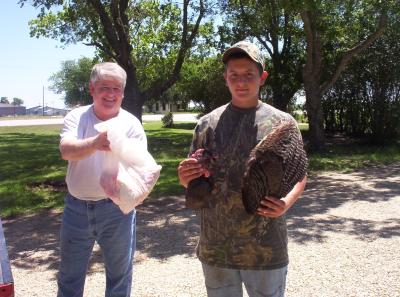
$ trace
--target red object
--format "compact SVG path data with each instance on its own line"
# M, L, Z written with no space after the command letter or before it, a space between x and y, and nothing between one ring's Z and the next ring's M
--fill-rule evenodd
M14 297L14 287L12 273L8 255L6 243L3 230L1 219L0 220L0 297Z
M0 285L0 297L14 297L14 286L11 282L10 284L4 284Z

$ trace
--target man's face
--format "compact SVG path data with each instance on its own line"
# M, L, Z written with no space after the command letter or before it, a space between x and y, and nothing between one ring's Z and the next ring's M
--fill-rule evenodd
M90 92L93 99L94 107L94 111L97 117L102 120L106 120L110 119L114 117L118 114L123 99L124 89L121 81L117 79L113 78L107 78L105 79L101 79L94 83L90 83Z
M232 103L237 106L245 108L250 107L257 105L259 97L259 92L260 86L264 84L265 78L262 78L260 74L259 69L255 63L248 58L241 58L239 59L233 59L228 61L226 66L226 70L224 73L224 78L232 96Z

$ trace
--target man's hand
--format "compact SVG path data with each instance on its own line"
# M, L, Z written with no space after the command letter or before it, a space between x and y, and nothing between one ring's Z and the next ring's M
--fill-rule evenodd
M60 144L60 149L61 155L64 160L75 161L83 159L87 157L92 154L98 150L103 151L110 151L110 143L107 138L107 132L102 132L98 134L98 135L84 139L72 139L74 138L63 139Z
M102 132L100 133L94 137L93 136L92 143L93 147L95 150L106 151L110 151L110 143L107 138L107 132Z
M186 188L191 180L195 179L203 175L206 177L209 177L209 172L205 169L202 166L198 161L197 159L193 158L187 158L180 162L179 166L178 167L178 175L181 186L182 185Z
M266 197L262 200L261 200L259 208L257 209L257 213L262 216L268 217L275 218L282 216L287 210L288 206L284 200L272 197Z
M302 193L304 191L307 180L307 175L301 181L296 184L293 188L286 196L281 199L276 198L272 197L266 197L260 201L260 205L258 209L257 208L257 213L262 216L274 218L281 216L295 203Z

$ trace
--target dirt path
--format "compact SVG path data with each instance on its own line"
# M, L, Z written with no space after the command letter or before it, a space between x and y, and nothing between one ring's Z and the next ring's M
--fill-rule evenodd
M387 166L371 167L349 174L326 173L310 177L308 186L303 196L289 212L288 217L290 263L286 297L319 296L400 297L400 161ZM186 296L205 297L201 267L194 254L198 231L197 219L193 212L184 208L182 197L167 197L141 206L138 212L137 247L133 289L134 296L143 297L182 297ZM44 297L56 295L56 276L59 252L58 247L58 233L60 221L60 213L51 211L31 216L25 216L3 221L13 272L17 296ZM96 249L91 262L86 284L85 297L97 297L104 296L104 275L100 252Z

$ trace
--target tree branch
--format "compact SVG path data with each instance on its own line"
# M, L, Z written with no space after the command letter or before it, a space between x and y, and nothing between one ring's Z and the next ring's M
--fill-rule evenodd
M109 17L106 11L105 10L103 5L100 0L89 0L89 1L98 14L100 18L101 23L103 27L105 35L109 43L113 48L116 53L120 52L120 49L118 37L116 33L113 29L114 28L112 20Z
M113 52L112 50L99 43L99 42L94 41L89 43L84 43L85 45L90 46L94 46L98 48L102 51L107 55L111 57L116 61L117 61L117 57Z
M118 53L121 62L126 66L130 59L130 54L132 50L130 43L129 32L127 35L127 31L129 31L129 26L127 18L125 14L125 10L122 9L127 7L125 1L116 0L112 0L110 4L110 9L114 25L114 27L118 37L120 50ZM121 3L124 6L120 6ZM124 18L126 22L124 24ZM122 17L125 16L125 18Z
M267 49L268 52L271 58L273 56L273 52L269 46L268 46L267 42L262 39L261 36L256 36L257 40L262 44L265 49ZM270 40L269 42L271 43Z
M345 52L331 79L323 83L321 87L322 94L326 92L338 79L340 75L345 69L353 57L368 47L377 39L382 35L386 27L387 21L387 15L383 13L380 17L378 26L376 31L371 34L363 41L354 47Z
M306 72L311 73L313 68L313 50L314 38L312 30L311 22L310 17L310 12L308 11L302 11L300 14L303 21L304 30L306 37L306 44L307 42L306 51L306 63L304 69Z
M199 15L198 16L194 27L189 37L188 37L188 7L191 0L184 0L183 10L183 14L182 23L183 21L181 44L177 57L173 71L169 78L161 84L157 83L153 84L149 89L144 92L144 96L147 98L152 98L157 96L169 88L177 81L179 77L179 73L184 61L185 56L187 52L191 47L194 39L198 33L199 29L200 23L204 16L206 10L204 5L204 1L202 0L199 1L200 5Z
M284 25L283 30L284 28L283 35L283 39L282 50L281 52L282 56L286 56L289 51L289 50L291 47L291 34L288 34L289 20L290 16L288 13L284 12L283 16L284 20Z

